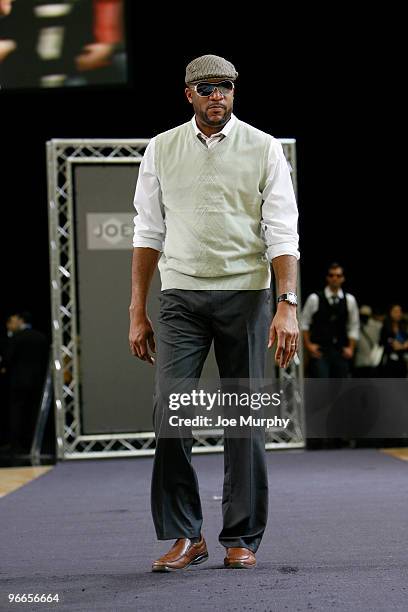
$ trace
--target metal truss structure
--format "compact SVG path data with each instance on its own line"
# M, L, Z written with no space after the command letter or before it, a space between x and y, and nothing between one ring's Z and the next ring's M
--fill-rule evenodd
M47 142L49 233L53 345L53 377L57 447L58 459L117 457L153 455L155 446L154 432L84 435L81 431L81 414L79 352L77 337L77 299L76 295L73 175L74 164L129 163L139 164L149 140L143 139L102 140L54 139ZM304 419L301 398L302 381L300 361L285 372L279 371L279 376L286 389L291 388L290 397L282 407L281 416L290 419L291 426L287 430L275 429L266 431L266 445L268 449L299 448L304 447ZM200 431L194 431L195 441L192 452L219 452L223 450L223 430ZM286 157L291 167L294 186L296 191L296 170L295 141L291 139L281 139Z

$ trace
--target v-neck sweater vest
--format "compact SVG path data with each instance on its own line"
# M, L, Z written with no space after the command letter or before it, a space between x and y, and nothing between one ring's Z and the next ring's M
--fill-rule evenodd
M262 194L267 178L267 158L271 136L237 119L230 133L213 147L209 148L197 138L191 121L157 136L155 144L155 165L161 189L166 232L163 251L159 264L163 290L175 288L198 290L258 290L270 287L270 265L266 256L266 247L262 236L261 219Z

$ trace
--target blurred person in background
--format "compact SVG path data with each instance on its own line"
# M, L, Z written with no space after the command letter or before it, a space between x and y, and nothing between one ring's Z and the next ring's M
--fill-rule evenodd
M6 378L3 374L3 367L4 355L6 350L8 338L8 331L6 336L4 332L2 328L0 331L0 451L7 446L8 438L8 418L7 407L8 403Z
M303 331L304 344L309 360L309 369L308 376L316 378L345 378L350 376L352 359L359 335L359 312L356 300L353 295L343 292L342 287L345 280L343 267L337 263L333 263L329 266L326 278L327 285L324 290L309 295L304 306L301 319L301 327Z
M103 82L109 82L117 70L121 71L125 70L123 54L121 60L118 59L121 51L124 51L123 44L123 0L94 0L93 5L93 32L94 42L85 45L76 59L76 67L79 72L100 71L100 69L105 69L110 68L110 70L105 72L106 78ZM101 78L99 72L97 77ZM125 78L125 74L123 74L123 81Z
M380 336L382 327L382 323L374 318L372 308L367 305L360 306L360 332L359 339L357 343L354 366L354 377L367 378L378 376L380 366L383 355L383 348L380 344Z
M126 57L124 51L122 22L123 0L67 0L63 2L44 0L16 0L12 14L4 22L0 44L1 80L4 87L54 87L68 85L85 85L95 83L123 82L126 77Z
M15 0L0 0L0 17L9 15L11 13L12 7L12 2Z
M8 436L12 454L23 454L29 452L32 440L48 363L49 344L46 337L43 333L32 328L30 312L16 312L9 317L7 324L9 339L3 357L1 365L1 373L7 377L8 393Z
M408 335L407 322L404 318L402 308L400 304L394 304L390 307L381 331L380 342L384 347L384 355L382 364L381 375L384 377L397 378L407 376L408 340Z
M16 44L14 40L6 39L0 39L0 62L6 59L7 56L15 50ZM15 0L0 0L0 18L10 15L12 8L12 2Z
M374 306L373 308L372 317L374 320L380 323L382 328L383 324L386 316L384 312L384 309L378 306Z

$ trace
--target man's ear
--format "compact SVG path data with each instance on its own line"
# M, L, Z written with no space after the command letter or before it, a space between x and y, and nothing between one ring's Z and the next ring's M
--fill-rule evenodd
M186 87L185 90L185 94L189 102L192 104L192 92L190 88Z

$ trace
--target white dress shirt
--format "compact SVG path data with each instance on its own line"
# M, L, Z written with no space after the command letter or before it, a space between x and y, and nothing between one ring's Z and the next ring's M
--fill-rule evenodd
M348 293L345 294L348 314L346 328L348 338L358 340L360 324L358 305L354 296ZM311 293L308 297L303 308L301 318L301 329L307 331L309 330L312 322L313 315L317 312L319 305L319 296L315 293ZM336 293L332 292L327 285L324 290L324 294L330 303L334 303L333 298L338 298L342 299L344 295L342 288Z
M287 254L292 255L299 259L297 226L298 214L296 200L290 175L290 170L281 145L277 140L273 139L269 148L268 163L268 176L265 187L262 193L262 234L266 247L266 254L269 261L278 256ZM166 231L161 190L155 167L155 138L151 138L140 165L134 200L134 205L138 214L134 217L134 226L133 247L149 247L162 252ZM233 114L221 131L209 137L203 134L198 127L194 115L192 122L197 136L210 148L216 146L223 138L227 138L237 119Z

